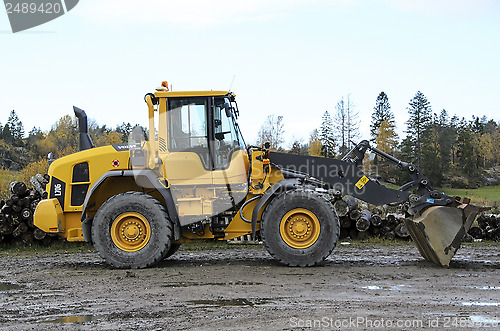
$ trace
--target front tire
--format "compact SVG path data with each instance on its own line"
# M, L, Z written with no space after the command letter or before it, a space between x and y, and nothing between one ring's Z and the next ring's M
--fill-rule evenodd
M340 231L340 226L338 217L334 210L332 205L324 196L313 191L305 190L294 190L283 193L272 200L263 213L261 224L261 233L264 244L269 253L280 262L288 266L312 266L321 262L330 255L339 239Z
M157 200L149 195L138 192L127 192L111 197L100 207L95 216L92 225L92 240L96 249L100 255L109 264L117 268L143 268L152 266L163 259L171 247L172 237L172 225L164 206Z
M175 253L176 253L179 248L180 248L181 244L171 244L171 246L169 250L167 252L164 258L165 259L167 259Z

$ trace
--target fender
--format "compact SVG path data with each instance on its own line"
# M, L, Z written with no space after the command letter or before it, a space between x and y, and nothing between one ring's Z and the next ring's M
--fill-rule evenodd
M283 179L278 182L274 184L267 190L256 204L253 210L252 215L252 236L255 238L256 227L258 215L263 206L274 196L281 193L299 186L303 186L300 180L296 178L290 178L288 179Z
M180 224L179 219L172 194L169 188L163 185L160 181L160 179L153 170L123 170L119 171L109 171L104 174L92 185L88 191L82 207L82 213L81 217L82 223L82 230L85 241L90 242L91 233L91 219L85 218L87 206L95 191L107 178L114 177L132 177L139 178L142 180L136 180L137 184L142 187L154 187L162 196L167 209L168 215L172 221L174 226L174 239L176 240L180 238Z

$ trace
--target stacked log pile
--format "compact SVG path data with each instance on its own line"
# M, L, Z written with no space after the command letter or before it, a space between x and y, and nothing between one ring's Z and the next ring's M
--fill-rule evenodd
M371 236L392 240L396 238L407 240L411 237L403 221L405 215L394 213L387 213L381 208L374 208L370 210L367 208L361 208L358 199L349 196L334 202L334 208L339 218L341 227L341 231L340 235L341 239L348 238L361 240Z
M411 240L410 235L404 221L405 215L398 213L390 213L381 208L376 207L368 209L367 207L360 207L360 202L355 198L349 196L334 202L334 208L339 217L341 228L340 239L348 238L361 240L371 236L378 237L390 240L398 239ZM463 239L466 243L476 239L500 240L500 215L487 214L483 214L478 216L477 220Z
M48 197L44 187L48 184L49 177L38 174L30 179L31 189L25 183L18 181L11 182L9 187L11 194L10 198L0 201L0 242L12 244L17 243L30 244L35 241L49 243L54 238L33 225L33 215L39 201ZM381 208L375 207L370 208L362 207L356 198L350 196L334 201L334 209L339 217L341 228L340 239L348 238L360 240L370 237L378 237L391 240L396 239L410 240L410 235L403 221L405 216L399 213L390 213ZM478 217L477 221L470 229L467 236L470 240L475 239L483 239L496 240L500 239L500 215L484 214Z
M468 233L475 239L485 239L496 240L500 239L500 215L486 214L481 214L477 219L477 225L471 227Z
M22 243L29 244L35 241L49 242L52 239L45 232L35 227L33 223L33 214L40 200L47 198L47 193L45 189L49 179L47 175L43 176L39 174L31 178L30 182L33 188L28 188L25 182L15 181L10 183L9 188L11 194L9 199L4 200L0 200L0 242L12 244L17 243Z

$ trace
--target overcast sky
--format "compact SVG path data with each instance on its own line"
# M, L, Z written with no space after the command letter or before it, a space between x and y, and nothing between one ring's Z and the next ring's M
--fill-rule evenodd
M436 113L443 109L468 119L477 114L500 122L500 1L492 0L264 0L242 1L231 0L137 1L109 0L82 0L73 10L55 20L26 31L12 34L5 10L0 12L0 123L5 123L11 110L15 109L28 132L34 126L46 131L61 117L72 112L73 104L85 110L90 118L112 127L125 122L147 125L147 109L142 97L166 79L175 90L228 90L234 77L232 89L236 94L241 114L240 122L246 141L254 141L259 128L269 114L284 115L288 147L293 138L307 141L311 130L319 127L323 113L328 110L331 114L340 98L349 94L360 115L363 137L368 138L370 118L377 95L382 91L388 95L400 133L405 129L408 103L418 90L424 93Z

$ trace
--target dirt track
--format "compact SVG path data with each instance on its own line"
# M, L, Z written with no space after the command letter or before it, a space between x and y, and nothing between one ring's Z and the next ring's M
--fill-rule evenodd
M71 253L52 252L34 255L23 253L0 253L0 329L81 329L85 330L106 329L257 329L293 329L313 327L313 329L416 329L420 328L455 329L460 326L495 329L500 329L500 246L466 245L459 250L450 269L439 268L423 260L411 244L400 246L375 246L366 245L340 245L322 266L311 268L292 268L278 265L261 246L228 245L223 247L193 248L183 247L168 260L162 262L158 267L142 270L115 270L108 267L94 251Z

